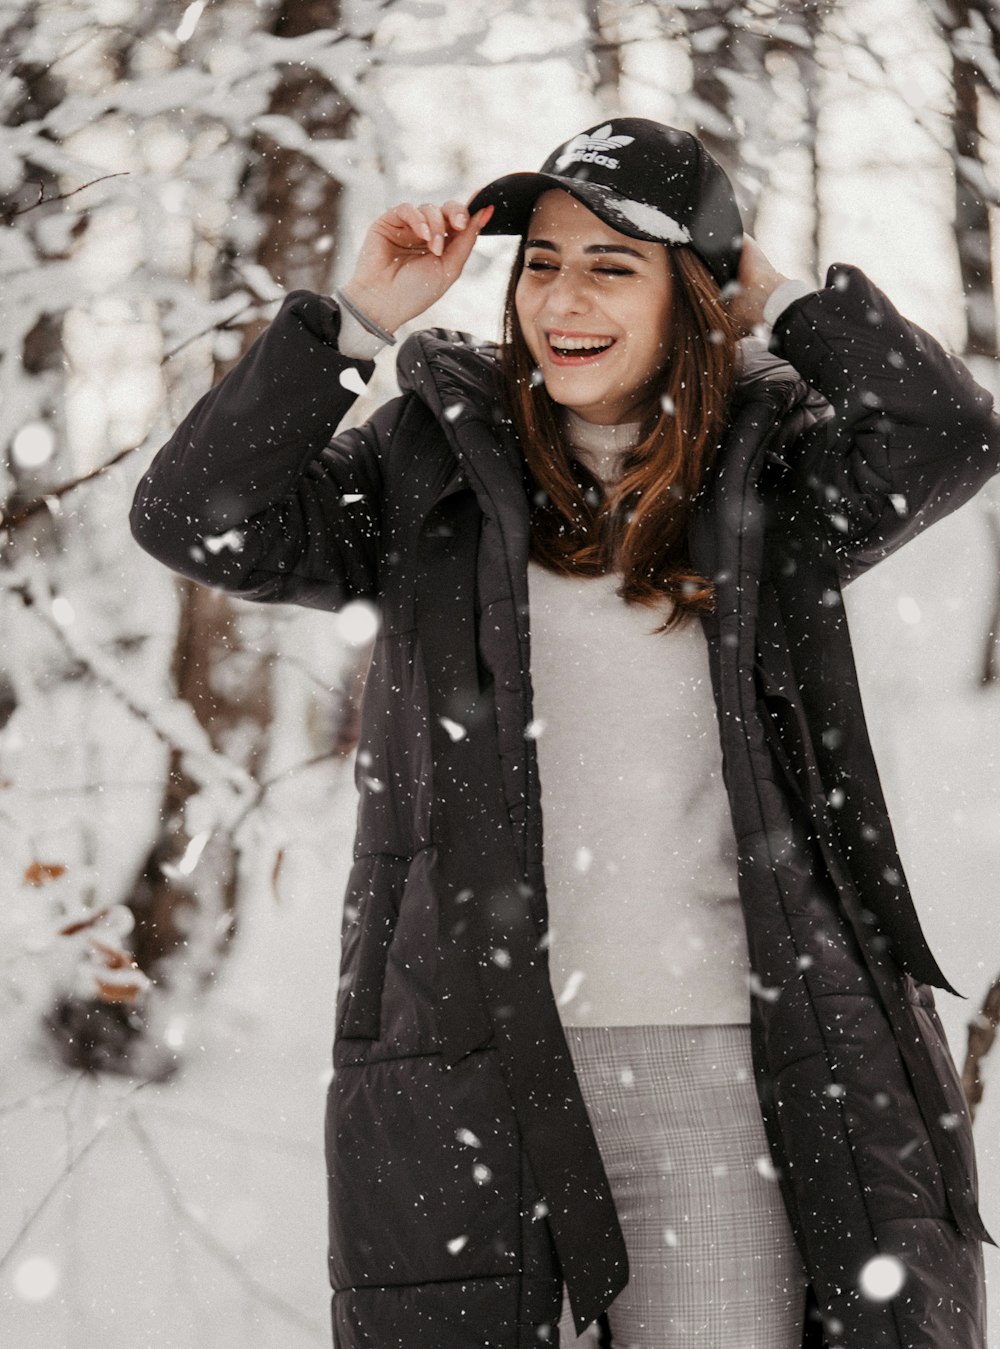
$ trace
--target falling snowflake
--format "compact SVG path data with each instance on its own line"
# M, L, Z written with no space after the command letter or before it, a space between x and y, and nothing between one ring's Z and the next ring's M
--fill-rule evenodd
M13 439L10 452L12 460L18 467L30 470L41 466L49 461L55 451L55 436L50 427L44 422L33 422L22 426Z
M51 607L52 617L60 627L68 627L75 621L75 612L70 602L63 596L57 596L52 600Z
M166 878L173 880L179 880L190 875L196 868L210 837L209 831L202 831L189 841L181 858L175 863L164 862L159 869Z
M564 987L557 1000L557 1005L561 1007L565 1006L575 998L585 977L584 971L575 970L569 976Z
M897 602L897 609L901 620L909 625L918 625L921 620L921 611L915 599L909 596L900 596Z
M468 1146L479 1148L482 1146L481 1140L475 1133L467 1128L461 1127L456 1130L455 1136L458 1141Z
M467 736L467 729L459 723L445 716L441 716L438 720L454 743L463 739Z
M245 535L234 527L219 535L205 535L202 541L206 550L213 555L217 555L223 551L228 550L238 554L242 552L245 545Z
M764 1002L775 1002L780 998L782 990L779 986L765 986L756 972L751 971L747 980L751 995L761 998Z
M366 385L364 380L357 368L352 366L340 372L339 381L342 387L349 392L360 395L366 391Z
M376 635L379 625L379 614L375 606L364 601L351 601L336 613L335 618L337 633L349 646L359 647L367 645Z
M60 1282L59 1268L50 1258L43 1256L32 1256L23 1260L15 1269L13 1275L14 1292L26 1302L39 1302L47 1300L54 1293Z
M467 1235L461 1235L447 1241L447 1249L451 1255L457 1255L467 1244L469 1239Z
M175 37L179 43L185 43L192 37L206 5L206 0L194 0L186 8L175 31Z
M758 1174L768 1181L777 1181L779 1177L779 1172L774 1166L770 1156L765 1154L758 1156L755 1160L755 1166Z
M860 1271L859 1278L859 1287L863 1295L874 1301L887 1301L895 1296L899 1292L906 1280L906 1270L903 1264L897 1257L890 1255L879 1255L867 1261Z

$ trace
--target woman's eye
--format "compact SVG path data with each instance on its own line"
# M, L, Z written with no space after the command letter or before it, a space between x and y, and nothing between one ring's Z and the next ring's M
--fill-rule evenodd
M524 263L525 270L536 273L549 272L557 272L559 269L558 265L542 259L530 259ZM596 274L611 276L631 276L635 274L632 269L613 266L595 267L591 270Z

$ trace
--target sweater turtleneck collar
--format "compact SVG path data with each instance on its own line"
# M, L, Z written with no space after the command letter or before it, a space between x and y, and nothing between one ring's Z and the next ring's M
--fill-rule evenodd
M642 422L632 422L609 425L602 425L589 422L567 407L564 411L564 430L569 444L589 468L605 481L615 477L625 454L640 441Z

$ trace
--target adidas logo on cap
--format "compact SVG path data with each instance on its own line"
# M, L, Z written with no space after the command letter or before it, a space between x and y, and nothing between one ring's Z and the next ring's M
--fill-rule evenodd
M608 155L606 151L620 149L634 142L634 137L625 135L612 135L612 124L608 123L598 128L590 135L583 133L575 137L566 145L554 165L554 172L561 172L571 164L579 162L597 164L610 169L619 168L620 160Z

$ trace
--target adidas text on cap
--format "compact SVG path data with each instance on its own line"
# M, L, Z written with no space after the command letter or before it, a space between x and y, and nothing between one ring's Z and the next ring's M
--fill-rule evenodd
M611 227L630 236L652 242L689 246L704 262L721 289L736 278L743 244L742 224L733 189L724 171L698 138L689 133L643 118L616 118L576 135L551 154L538 172L513 173L495 180L476 193L468 205L471 214L489 204L496 208L482 232L488 234L524 234L538 195L552 187L567 191Z

